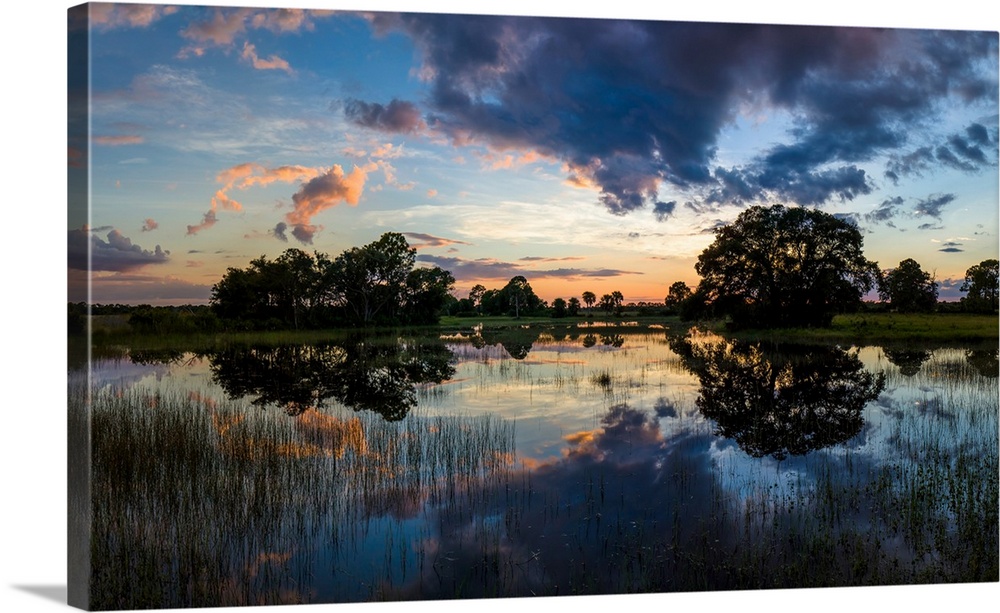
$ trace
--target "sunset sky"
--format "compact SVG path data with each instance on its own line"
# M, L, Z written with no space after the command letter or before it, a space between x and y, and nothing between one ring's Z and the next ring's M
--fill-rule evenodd
M543 300L620 290L628 301L662 301L673 281L698 282L693 263L716 229L750 205L779 203L812 207L852 220L864 233L866 255L886 269L913 257L940 282L942 298L955 298L967 267L998 256L998 38L995 32L542 18L96 4L91 7L90 141L70 139L70 172L91 172L90 215L70 215L68 241L72 299L82 299L87 247L91 248L93 303L203 304L225 270L293 247L335 255L392 231L405 234L422 265L438 265L453 272L460 298L476 283L499 288L513 275L524 275Z

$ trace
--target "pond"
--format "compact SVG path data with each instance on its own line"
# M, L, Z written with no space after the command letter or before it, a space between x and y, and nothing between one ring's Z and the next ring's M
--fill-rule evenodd
M309 345L233 345L188 351L121 350L115 358L95 359L91 372L70 372L71 418L88 419L92 429L92 607L102 609L302 603L996 581L998 570L998 355L996 347L865 347L770 345L643 326L470 329L432 336L356 335Z

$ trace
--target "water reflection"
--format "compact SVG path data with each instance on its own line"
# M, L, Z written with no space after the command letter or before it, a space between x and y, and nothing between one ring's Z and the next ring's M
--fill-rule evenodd
M931 358L932 354L931 350L893 349L885 349L884 352L889 362L897 366L902 374L906 376L911 377L917 374L924 363Z
M991 349L966 350L966 358L968 363L980 374L985 377L996 378L1000 377L1000 360L998 360L998 348Z
M430 342L424 339L419 343L403 339L368 338L308 345L252 346L232 346L208 354L213 378L231 397L251 397L252 404L260 406L275 405L282 407L289 415L300 415L308 409L322 407L327 400L332 399L356 411L370 410L390 421L401 420L416 404L416 385L424 383L438 383L454 375L453 354L442 342Z
M763 349L760 345L737 341L695 339L685 337L672 339L671 347L699 379L700 389L696 404L704 416L715 422L717 434L734 440L745 452L754 457L771 456L779 460L789 455L799 455L844 442L859 433L864 422L862 411L866 404L876 399L884 388L884 375L867 372L856 354L837 347L805 347L783 346L780 351Z

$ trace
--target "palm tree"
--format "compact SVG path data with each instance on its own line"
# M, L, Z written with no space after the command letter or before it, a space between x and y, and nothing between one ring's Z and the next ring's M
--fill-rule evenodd
M587 305L588 309L591 309L596 302L597 299L595 294L589 291L585 291L582 295L583 302Z

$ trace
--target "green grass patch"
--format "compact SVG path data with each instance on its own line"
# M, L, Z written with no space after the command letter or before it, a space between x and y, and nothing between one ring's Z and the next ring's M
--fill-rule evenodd
M942 345L985 342L990 341L996 343L1000 335L998 316L962 313L926 314L866 313L841 315L836 316L829 328L792 328L786 329L726 331L721 321L710 324L709 328L727 335L746 340L764 340L778 342L802 342L868 344L904 344L908 342L931 342Z

